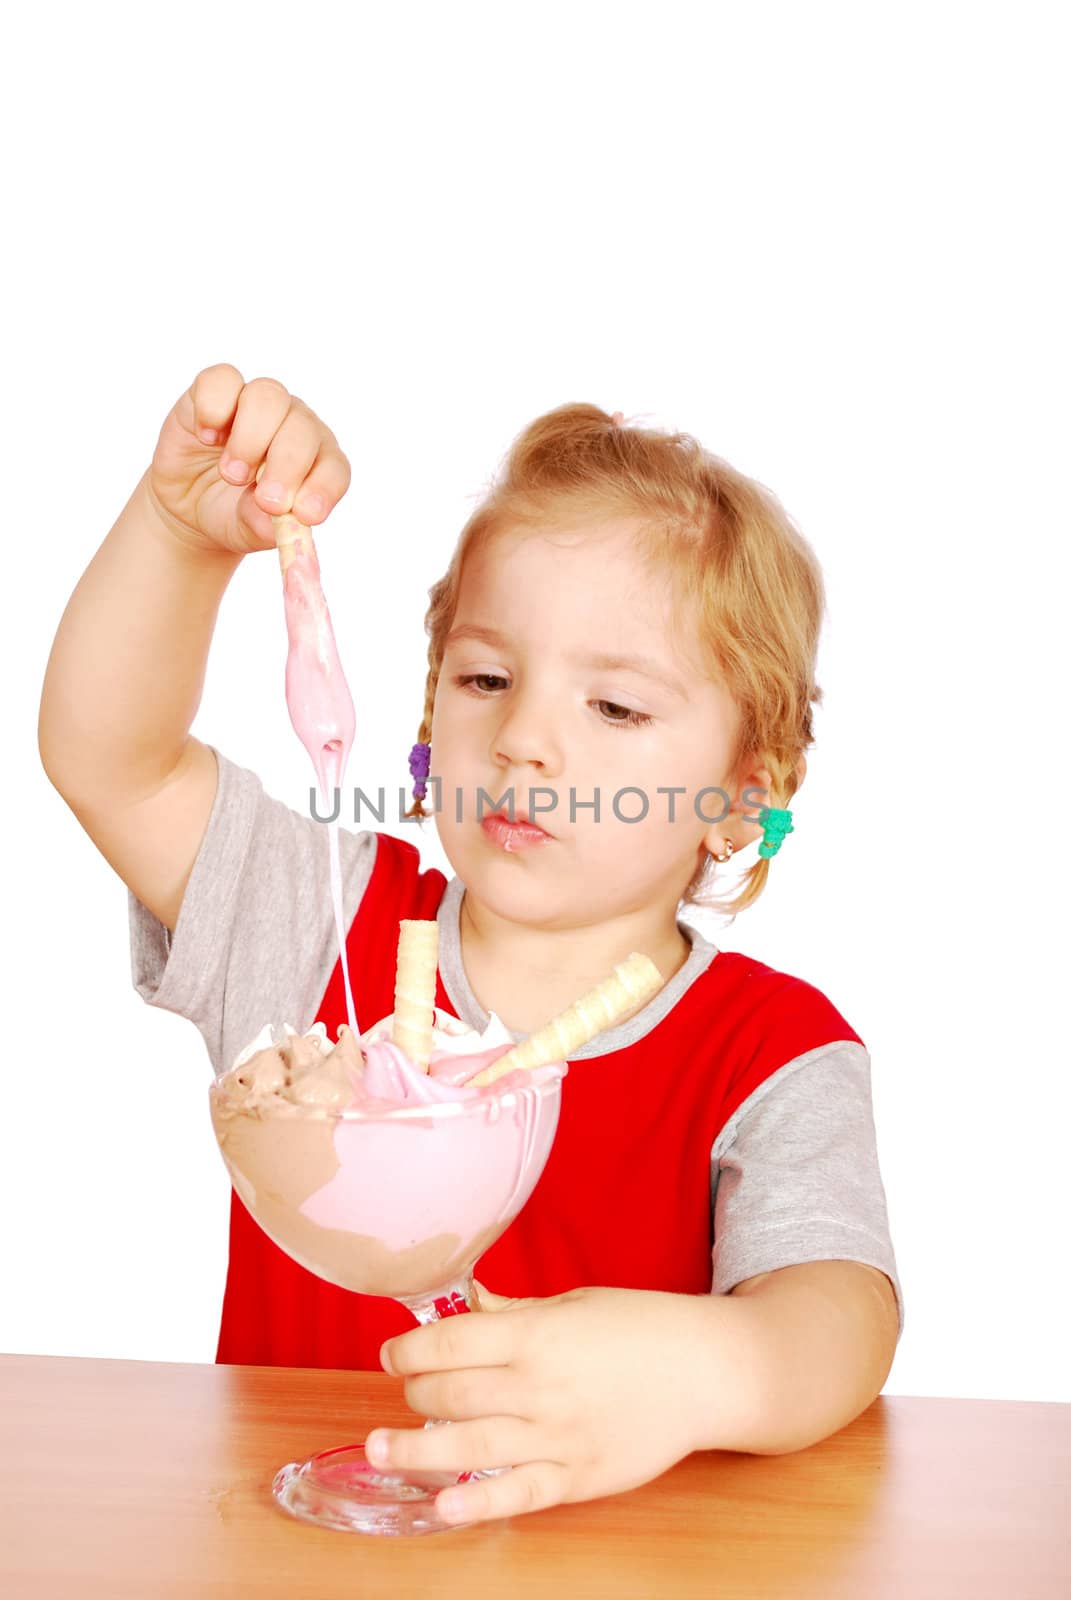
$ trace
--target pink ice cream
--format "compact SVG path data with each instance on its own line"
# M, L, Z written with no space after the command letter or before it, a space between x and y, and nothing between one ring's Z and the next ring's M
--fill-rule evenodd
M352 698L339 658L330 617L320 580L320 568L310 529L291 514L273 518L283 580L285 616L289 643L286 671L286 698L292 725L313 762L327 815L333 815L332 792L341 788L355 733L355 712ZM348 1022L352 1029L358 1029L349 974L343 914L340 854L337 819L328 825L331 894L342 969Z
M511 1047L513 1041L495 1016L482 1036L437 1010L430 1070L423 1074L390 1039L390 1016L358 1040L345 1026L332 1047L322 1023L302 1037L289 1030L277 1046L266 1028L210 1090L213 1125L238 1197L274 1241L309 1270L348 1289L403 1298L446 1287L471 1266L522 1209L543 1170L556 1130L565 1062L509 1073L489 1086L469 1087L466 1081Z
M280 535L280 552L283 565L284 605L289 644L286 674L286 698L293 727L312 760L325 795L341 781L354 739L355 715L352 698L340 662L329 613L321 585L319 564L310 532L291 518L276 520L291 525L287 534ZM300 537L288 536L300 528Z

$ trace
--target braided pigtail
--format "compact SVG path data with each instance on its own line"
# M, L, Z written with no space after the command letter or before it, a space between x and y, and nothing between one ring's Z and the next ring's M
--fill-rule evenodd
M430 771L430 744L434 703L438 672L438 664L429 667L426 684L424 709L419 729L418 743L412 748L409 759L410 771L415 780L413 787L414 801L411 807L405 812L405 816L423 822L434 815L434 811L426 810L423 803L427 790L426 781Z

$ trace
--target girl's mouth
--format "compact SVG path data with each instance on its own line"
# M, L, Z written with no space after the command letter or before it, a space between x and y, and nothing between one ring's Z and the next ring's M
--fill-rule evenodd
M483 817L481 829L492 844L511 853L535 846L552 842L552 837L537 825L526 821L510 822L506 817L495 815Z

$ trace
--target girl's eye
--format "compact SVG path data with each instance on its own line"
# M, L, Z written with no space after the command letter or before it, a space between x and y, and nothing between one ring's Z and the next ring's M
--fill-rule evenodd
M595 704L604 707L609 707L616 712L620 712L622 716L608 717L607 720L620 726L642 726L651 723L653 719L650 715L634 711L607 701L599 701Z
M504 683L506 680L496 675L490 674L476 674L459 677L456 681L458 686L466 687L471 684L483 682ZM493 692L481 688L475 692L479 693L486 693Z
M604 700L600 700L591 703L621 715L604 715L603 720L611 725L620 726L643 726L651 723L654 719L648 714L640 713ZM482 684L503 684L507 681L498 675L488 674L471 674L458 677L455 681L458 687L466 687ZM471 692L484 696L495 694L495 690L482 687L474 687Z

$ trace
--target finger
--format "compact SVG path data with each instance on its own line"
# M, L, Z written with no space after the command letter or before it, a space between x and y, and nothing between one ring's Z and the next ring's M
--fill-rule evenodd
M550 1461L526 1462L499 1476L443 1489L436 1498L436 1509L447 1522L462 1523L503 1518L548 1508L563 1501L568 1481L567 1471L561 1463Z
M289 411L270 442L264 459L255 470L255 497L258 506L273 517L292 510L306 526L311 526L324 521L348 489L351 479L350 466L335 437L318 416L297 397L291 396Z
M474 1307L483 1310L502 1310L509 1306L527 1303L494 1293L481 1284L474 1277L472 1291L470 1298Z
M331 446L322 444L316 459L297 491L289 508L302 524L310 527L325 520L348 489L351 481L351 470L348 460L337 446L334 436L327 432L326 437L332 441ZM259 514L259 487L269 468L266 460L257 469L254 485L254 511ZM269 499L266 505L270 516L278 516L279 512ZM321 435L326 431L318 424Z
M381 1363L386 1371L398 1375L448 1370L452 1368L503 1365L510 1361L526 1331L524 1311L511 1315L490 1315L478 1313L448 1317L418 1327L385 1342L380 1351Z
M219 444L224 440L233 419L244 384L244 380L239 370L231 364L221 363L200 371L176 408L179 421L204 443Z
M290 408L271 440L262 463L252 463L256 472L256 502L273 516L291 511L298 490L316 462L324 429L317 417L299 402L291 400Z
M366 1438L364 1448L369 1460L377 1467L401 1471L413 1470L462 1472L512 1466L530 1459L535 1452L546 1450L545 1441L539 1441L534 1425L511 1415L487 1415L478 1419L425 1429L376 1430Z
M324 521L348 490L351 480L350 463L330 434L330 443L322 442L315 462L298 489L292 510L299 520L308 527Z
M291 397L286 387L273 378L258 378L245 385L239 397L237 409L219 469L226 481L233 484L245 484L250 482L276 434L291 409Z
M583 1291L574 1289L555 1296L512 1297L499 1294L489 1290L474 1277L470 1302L475 1309L500 1312L505 1310L514 1311L526 1308L549 1306L553 1304L564 1303L582 1298Z
M530 1379L526 1384L512 1366L486 1366L418 1374L407 1377L404 1384L405 1399L410 1408L422 1416L453 1421L458 1421L500 1413L529 1419L532 1414L532 1401L535 1391Z

